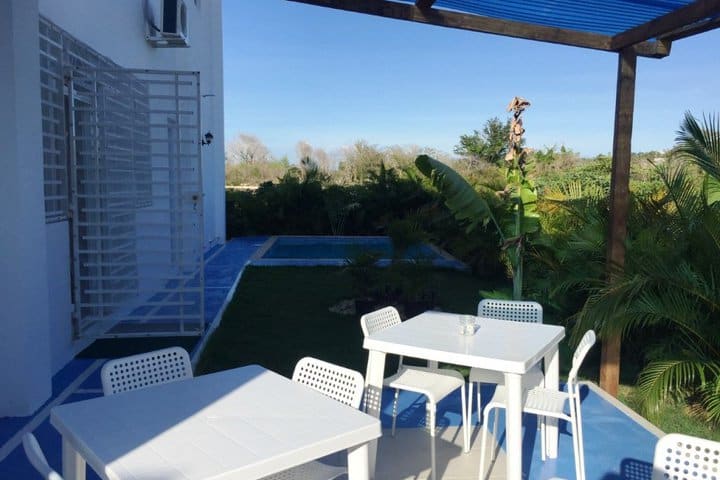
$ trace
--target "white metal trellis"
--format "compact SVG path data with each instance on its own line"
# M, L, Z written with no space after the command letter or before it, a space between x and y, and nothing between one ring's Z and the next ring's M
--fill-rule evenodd
M49 22L42 20L39 23L39 49L41 93L41 112L43 135L44 195L46 218L47 223L66 220L68 213L68 181L66 152L64 86L62 55L63 49L63 37L61 32L53 27Z
M72 270L76 336L107 337L161 335L198 335L204 332L203 204L200 156L200 114L199 73L190 72L95 68L83 66L69 69L69 106L70 206L72 230Z

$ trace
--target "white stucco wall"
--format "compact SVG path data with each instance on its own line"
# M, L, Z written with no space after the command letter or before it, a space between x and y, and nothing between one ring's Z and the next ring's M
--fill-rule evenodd
M32 0L2 0L0 4L0 115L0 191L3 197L0 206L0 347L0 416L30 415L51 393L50 333L48 328L51 317L48 298L43 178L42 127L40 116L40 76L37 52L38 38L37 3Z
M214 144L202 147L205 235L206 247L224 242L225 230L224 205L224 165L221 0L186 0L191 48L155 48L147 44L143 0L2 0L0 4L0 99L0 148L3 173L0 177L0 187L5 201L0 203L0 302L3 306L0 312L0 364L14 367L0 369L0 416L29 414L50 396L50 378L89 342L72 340L68 222L45 224L38 42L38 15L43 16L76 38L123 67L131 68L200 71L202 132L212 131Z
M222 35L221 0L185 0L188 13L190 48L153 48L145 39L146 30L143 6L144 0L74 0L70 3L63 0L39 0L39 13L78 39L123 67L136 68L200 71L201 93L204 97L201 102L202 132L211 131L214 136L213 144L203 147L203 178L205 197L205 239L207 243L224 241L225 232L224 211L224 172ZM159 0L149 2L159 5Z

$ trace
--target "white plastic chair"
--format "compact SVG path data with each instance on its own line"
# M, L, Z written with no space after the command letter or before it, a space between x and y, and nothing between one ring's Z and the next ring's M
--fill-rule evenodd
M292 378L294 382L306 385L340 402L358 409L361 403L364 389L364 379L362 373L311 357L305 357L296 364Z
M37 441L36 437L31 433L27 433L23 435L22 441L24 450L27 457L32 466L37 470L44 479L49 480L63 480L61 476L50 467L44 454Z
M664 480L668 479L681 480L715 479L720 478L720 442L700 438L682 434L673 433L664 436L657 442L654 455L652 480Z
M567 392L538 387L529 390L525 396L523 407L523 412L537 415L541 426L541 444L542 460L545 461L545 417L555 418L569 422L573 439L573 447L575 460L576 480L585 480L585 471L581 411L580 406L581 402L577 375L580 367L586 355L597 339L594 330L588 330L580 341L573 355L572 367L567 379ZM491 400L483 411L483 418L479 480L485 479L485 454L488 434L487 421L490 411L497 408L507 408L506 391L504 386L499 386ZM565 405L569 403L569 413L565 413ZM498 450L493 449L492 462Z
M321 393L356 409L360 407L364 389L364 379L362 374L356 371L327 362L306 356L296 364L293 375L292 380L305 385ZM317 461L313 461L263 478L263 480L331 480L347 473L347 468L339 466L329 465Z
M523 301L484 299L479 302L478 309L478 316L489 318L528 323L543 323L543 308L539 303L532 301ZM468 406L468 416L472 413L473 387L477 389L478 422L480 421L481 397L481 383L504 385L504 373L475 367L470 370L469 377ZM542 369L539 364L532 367L523 377L522 381L525 388L542 386L544 378Z
M110 395L189 378L193 378L192 365L188 354L181 346L168 348L111 360L105 363L101 371L102 386L104 395Z
M467 409L464 377L458 371L444 369L404 365L400 355L398 370L394 375L384 379L384 385L395 389L392 414L392 426L391 435L395 436L399 391L403 390L424 395L427 399L426 407L431 440L431 471L432 479L436 480L435 433L437 403L459 388L461 389L461 411L463 427L464 451L469 451L469 440L466 430ZM363 334L367 336L401 323L400 315L394 307L386 307L379 310L363 315L360 321Z

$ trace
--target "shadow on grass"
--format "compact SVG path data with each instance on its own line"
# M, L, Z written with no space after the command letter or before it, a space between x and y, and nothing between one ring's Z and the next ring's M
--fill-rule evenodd
M196 370L200 374L256 363L289 377L296 362L304 356L313 356L364 372L368 353L361 347L363 338L358 315L344 315L331 312L330 307L353 297L351 278L343 268L329 267L247 267L234 296L223 316L222 322L209 340ZM469 273L450 270L433 270L433 283L437 292L437 308L462 313L476 312L480 290L495 286L474 277ZM388 371L394 367L388 362Z

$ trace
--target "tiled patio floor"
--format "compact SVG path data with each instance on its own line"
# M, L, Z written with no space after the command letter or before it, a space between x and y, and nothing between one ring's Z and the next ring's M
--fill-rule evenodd
M586 472L588 480L649 480L650 465L658 431L649 429L602 395L597 387L588 384L583 390L583 423L585 432ZM55 405L77 401L101 395L99 370L105 359L74 359L53 377L53 397L31 417L0 418L0 480L41 478L30 468L19 441L24 431L33 431L46 452L50 464L59 471L61 466L60 437L48 421L49 410ZM424 428L425 404L420 396L402 393L400 403L399 429L395 439L385 434L379 444L376 480L416 480L430 478L430 437ZM445 480L477 479L479 464L479 427L474 429L472 451L468 454L462 454L462 437L459 431L459 393L446 399L438 405L438 434L436 438L438 478ZM209 257L206 267L206 295L210 306L206 313L208 321L215 321L247 260L264 239L250 238L232 241ZM574 479L572 446L568 428L561 423L559 458L541 463L535 419L529 415L525 420L524 451L523 477L533 479L545 479L555 476ZM391 392L384 392L382 426L390 427ZM491 473L490 479L504 479L505 459L502 450ZM496 433L502 447L504 436L502 429ZM491 397L491 389L483 390L483 399ZM99 478L94 472L88 470L88 479Z
M583 407L587 480L650 480L649 473L656 436L598 393L593 385L585 388ZM430 436L423 426L424 402L417 395L402 393L397 435L393 439L386 428L379 444L377 470L377 480L418 480L430 478ZM436 439L438 478L444 480L477 480L479 466L479 428L475 426L472 437L472 448L469 454L462 454L462 436L459 424L459 398L449 397L438 406L438 433ZM535 417L527 416L525 420L525 433L523 477L533 479L545 479L557 476L570 479L575 477L571 440L567 425L561 424L559 455L558 459L541 462ZM15 422L11 425L4 419L0 428L4 441L11 440L0 452L7 455L0 464L0 479L37 479L26 460L21 447L13 447L13 435L28 425ZM60 373L57 382L61 383L73 376L84 380L71 386L69 395L61 397L62 403L78 401L100 395L99 368L103 361L86 360ZM61 465L60 437L48 421L46 415L39 415L36 425L29 425L45 449L50 463L59 470ZM499 458L492 466L490 480L501 479L505 476L505 457L501 447ZM384 394L383 426L389 428L392 392ZM97 475L88 469L88 479L98 479ZM498 437L502 446L504 435L501 427Z

